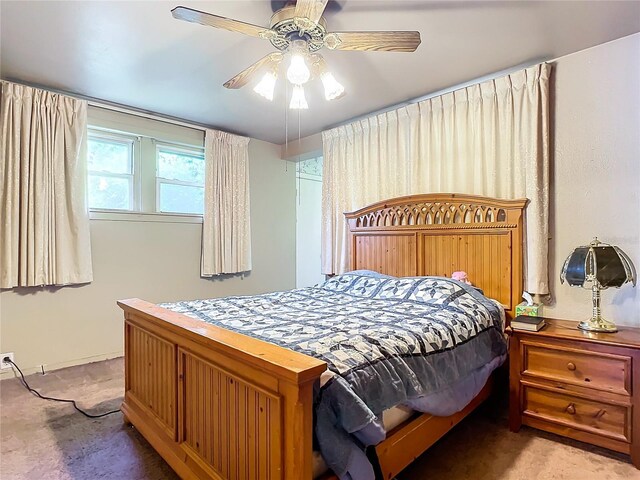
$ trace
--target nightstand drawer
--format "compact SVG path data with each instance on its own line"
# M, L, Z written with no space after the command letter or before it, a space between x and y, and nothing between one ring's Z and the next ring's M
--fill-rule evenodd
M523 386L523 414L529 416L538 418L568 427L627 442L631 441L630 428L630 407L605 403L597 401L528 386Z
M521 341L524 348L523 369L523 374L555 380L591 388L630 395L631 357L548 346L536 343Z

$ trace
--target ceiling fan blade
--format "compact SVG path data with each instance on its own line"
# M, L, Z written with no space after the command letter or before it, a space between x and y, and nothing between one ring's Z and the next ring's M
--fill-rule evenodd
M318 23L327 5L328 0L297 0L296 4L295 13L294 12L295 17L307 18L313 22Z
M326 35L324 40L327 47L331 49L341 50L364 51L381 51L404 52L414 52L421 43L420 33L416 31L372 31L370 32L337 32Z
M275 67L282 60L283 54L276 52L267 55L244 70L225 83L224 86L229 89L238 89L244 86L252 80L257 75L265 71L269 68Z
M255 37L262 38L261 33L270 31L270 29L240 21L227 18L196 10L187 7L179 6L171 11L174 18L191 22L223 29L234 32L238 32Z

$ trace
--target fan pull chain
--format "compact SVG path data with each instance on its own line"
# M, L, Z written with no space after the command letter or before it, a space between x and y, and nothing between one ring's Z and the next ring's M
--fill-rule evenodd
M298 205L301 205L301 172L302 174L301 163L300 145L301 137L301 111L299 108L298 111L298 160L296 164L298 173Z
M288 109L287 105L288 95L288 83L285 79L284 83L285 89L284 107L285 113L285 156L288 152ZM288 173L288 163L285 157L285 172Z

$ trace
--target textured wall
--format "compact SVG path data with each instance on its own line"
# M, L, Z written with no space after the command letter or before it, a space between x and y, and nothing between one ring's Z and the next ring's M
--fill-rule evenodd
M558 59L554 68L554 96L553 107L555 115L552 178L550 268L555 304L544 311L547 316L580 320L589 317L591 310L591 291L560 285L559 274L564 260L575 246L589 243L595 235L604 242L618 245L630 256L636 267L640 266L640 33ZM640 287L625 286L620 289L605 290L602 295L604 316L618 323L640 327Z
M295 166L291 164L286 168L284 161L280 159L280 146L253 139L249 145L251 202L253 271L244 277L237 276L223 279L203 279L199 278L201 224L97 220L91 220L91 232L95 281L88 285L53 289L20 289L0 292L0 308L1 352L15 352L17 362L28 371L33 371L38 365L45 364L48 369L121 355L123 347L123 314L115 303L117 299L137 297L153 302L215 297L239 294L250 294L295 288L295 227L296 217Z

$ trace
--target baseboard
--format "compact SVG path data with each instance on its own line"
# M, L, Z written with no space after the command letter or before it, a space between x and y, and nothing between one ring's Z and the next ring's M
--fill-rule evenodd
M110 353L87 357L53 364L47 364L45 370L47 373L64 368L111 359L124 356L124 351L119 351ZM4 380L19 377L18 372L12 369L3 371L0 374L0 380ZM41 372L41 366L29 367L26 368L20 365L22 370L25 375L28 375Z

